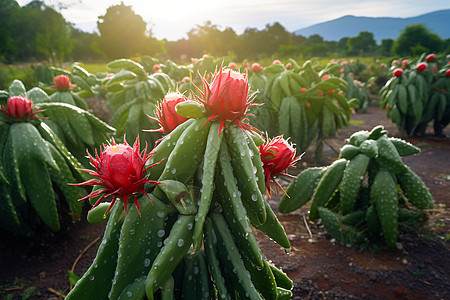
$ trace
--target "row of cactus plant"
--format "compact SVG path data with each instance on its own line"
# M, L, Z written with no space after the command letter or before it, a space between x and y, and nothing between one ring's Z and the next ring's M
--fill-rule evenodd
M339 69L341 65L329 64L324 67L314 64L310 61L305 62L301 67L293 60L289 69L283 64L274 64L263 69L264 75L267 79L262 89L263 95L256 100L265 104L254 109L258 124L272 136L283 134L290 137L300 151L305 152L313 142L317 143L315 154L319 160L322 154L323 142L325 138L336 134L337 130L347 126L350 118L351 110L358 106L357 99L348 100L345 95L348 85L346 81L332 74Z
M59 230L61 219L70 214L73 221L78 220L82 212L82 204L76 200L87 191L66 185L71 182L80 182L88 178L79 170L85 163L86 149L93 149L108 140L110 134L115 130L88 111L76 105L85 106L84 100L71 91L73 87L67 75L59 75L55 78L54 93L49 97L45 91L37 87L27 91L20 80L15 80L6 91L0 91L1 110L0 123L2 128L0 142L0 182L2 194L1 228L10 232L31 235L46 228L55 231Z
M387 115L397 126L402 133L409 136L420 135L425 134L427 126L429 122L434 122L434 132L437 136L441 135L443 130L450 122L450 71L448 61L450 57L438 57L434 54L423 55L416 60L418 61L411 61L406 59L401 62L397 60L393 62L390 72L391 77L380 91L381 103L382 107L387 110Z
M379 125L370 131L359 131L350 136L348 143L341 148L340 158L327 167L309 168L303 171L289 186L279 205L279 212L288 213L300 208L310 201L309 219L314 221L320 218L328 233L339 242L346 245L363 245L379 243L383 240L388 247L395 247L398 239L398 229L400 224L418 230L426 220L427 210L434 207L432 197L428 189L418 175L405 165L401 157L419 153L421 149L401 139L389 137L383 127Z
M156 117L165 135L149 153L145 149L140 151L139 140L132 147L125 143L108 145L91 159L94 170L86 170L95 178L79 185L94 185L94 191L84 198L90 198L94 207L87 217L92 223L108 219L103 241L91 266L65 299L170 299L183 297L192 299L217 298L287 299L291 297L292 282L283 272L268 261L257 244L252 227L260 230L289 251L290 243L282 226L264 198L269 180L295 164L295 150L285 139L279 138L264 142L257 130L246 121L249 107L253 105L247 76L238 72L220 69L209 82L203 78L203 89L190 99L181 94L166 96L158 106ZM99 203L110 195L114 199L109 203Z

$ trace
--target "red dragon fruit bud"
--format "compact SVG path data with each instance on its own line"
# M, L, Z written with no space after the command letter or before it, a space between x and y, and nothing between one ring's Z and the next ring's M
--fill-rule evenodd
M232 62L231 61L228 65L228 68L231 69L238 69L238 67L236 63Z
M156 118L149 116L149 118L156 121L161 125L161 128L154 130L149 130L152 132L162 132L167 134L174 130L177 126L185 122L187 118L181 116L176 112L175 107L178 103L188 100L184 95L178 92L169 92L159 104L156 108L155 114Z
M44 119L44 117L35 117L34 115L44 110L33 111L33 104L32 100L25 97L19 96L8 98L6 107L2 106L1 107L0 111L6 115L10 119L14 119L19 120L19 118L28 119Z
M432 62L436 59L436 55L432 53L433 54L428 54L426 57L426 61L428 62Z
M393 72L393 76L397 77L401 77L403 73L403 70L399 68L396 68Z
M262 71L263 67L258 63L253 63L252 66L252 70L257 73L261 71Z
M249 95L250 86L249 85L247 75L236 71L229 70L224 70L221 68L213 77L212 81L209 85L204 77L202 79L204 87L203 91L199 91L202 95L203 99L194 95L198 101L202 103L206 107L207 113L211 117L206 121L217 120L220 122L220 132L221 132L225 123L236 123L240 128L248 130L256 130L255 128L243 122L248 115L247 112L248 108L255 105L252 99L255 94Z
M427 69L428 66L427 63L423 62L418 64L417 63L416 70L418 71L422 71L426 69Z
M289 168L295 167L296 162L302 158L300 157L295 158L296 152L292 144L291 144L281 136L277 136L267 142L259 147L260 156L262 161L266 179L266 187L270 194L271 189L270 186L270 180L272 180L283 190L279 184L275 181L274 176L280 175L291 176L284 172Z
M117 198L121 198L124 203L126 214L129 197L133 197L136 206L140 215L140 207L137 198L139 195L144 194L150 199L143 186L148 183L159 184L159 182L148 180L148 175L144 175L153 165L145 167L145 164L151 155L146 153L147 147L140 153L140 147L139 139L138 137L132 148L125 140L123 144L116 144L113 139L112 145L105 145L99 156L96 151L95 159L88 153L91 163L95 170L81 169L96 177L85 182L77 184L71 184L77 186L92 186L96 185L103 186L99 189L94 191L78 201L99 196L100 197L92 208L97 206L103 198L112 196L113 199L105 215L111 210Z
M75 86L71 84L70 79L67 75L59 75L54 78L55 83L53 87L57 90L60 91L66 91L71 90L75 88Z

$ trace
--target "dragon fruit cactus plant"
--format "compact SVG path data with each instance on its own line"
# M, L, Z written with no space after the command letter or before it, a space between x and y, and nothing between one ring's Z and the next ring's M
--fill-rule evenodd
M269 162L264 168L259 148L264 142L257 130L247 123L248 110L253 104L246 75L235 71L220 69L209 82L203 78L203 88L194 99L185 98L174 107L183 118L173 115L173 101L163 100L155 114L163 130L168 123L178 125L165 135L149 153L137 149L138 141L133 148L124 144L107 145L99 156L90 158L96 171L87 171L97 177L84 184L98 185L91 197L116 198L115 202L98 204L89 213L92 221L108 220L103 239L93 263L65 299L190 299L233 299L237 298L266 299L290 299L293 284L286 274L269 262L258 246L252 227L262 231L288 251L290 247L285 231L265 199L267 180L284 172L280 169L273 169ZM264 148L263 156L267 162L279 159L288 168L296 162L295 152L287 142L276 139L285 146L276 150Z
M67 182L79 182L83 180L83 174L76 169L82 166L68 150L50 127L46 123L45 112L38 102L49 98L41 89L26 90L21 81L15 80L10 86L8 91L0 91L0 101L2 102L0 118L0 194L2 199L0 206L0 228L10 233L28 236L47 230L57 231L61 228L59 220L70 214L73 220L77 220L80 216L82 211L82 204L76 200L85 193L82 189L68 186ZM36 103L31 99L37 99ZM6 103L2 100L6 98Z

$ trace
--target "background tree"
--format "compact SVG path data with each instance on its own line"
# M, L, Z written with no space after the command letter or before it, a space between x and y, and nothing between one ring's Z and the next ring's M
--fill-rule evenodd
M375 41L373 33L366 31L362 31L355 37L351 37L347 40L348 50L349 54L354 55L366 56L374 53L376 48L376 41Z
M12 33L13 18L19 13L20 7L16 1L12 0L0 0L0 62L9 62L13 61L18 51L16 41Z
M394 45L394 40L392 39L382 39L381 42L380 46L378 48L378 53L383 56L388 56L388 57L393 55L392 51L393 43Z
M127 6L122 2L122 4L110 6L104 15L98 17L97 25L100 33L99 43L100 42L101 49L109 59L114 59L124 57L130 57L135 55L141 53L144 48L146 37L146 24L143 19L132 10L131 6Z
M408 56L425 52L438 52L442 50L444 43L440 36L435 33L433 33L422 24L408 25L404 29L395 41L393 47L393 51L396 55L403 56Z

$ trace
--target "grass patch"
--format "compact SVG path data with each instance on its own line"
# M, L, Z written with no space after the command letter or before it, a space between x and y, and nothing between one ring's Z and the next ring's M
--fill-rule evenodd
M365 121L363 120L350 120L349 123L350 126L354 126L363 125L365 124Z

